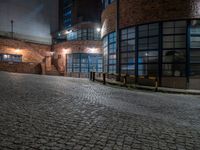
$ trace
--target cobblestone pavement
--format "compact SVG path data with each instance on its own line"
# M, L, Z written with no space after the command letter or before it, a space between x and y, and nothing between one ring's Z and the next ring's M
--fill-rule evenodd
M104 86L98 83L93 83L85 79L77 79L58 77L19 74L0 72L0 150L9 149L18 150L60 150L70 149L79 150L88 150L92 149L96 150L100 149L107 150L120 150L122 149L127 150L131 149L136 150L200 150L200 96L182 95L137 91L131 91L126 89Z

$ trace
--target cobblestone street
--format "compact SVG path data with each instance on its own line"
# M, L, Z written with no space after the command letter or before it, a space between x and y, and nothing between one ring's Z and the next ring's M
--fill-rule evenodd
M93 83L86 79L78 79L59 77L19 74L0 72L0 150L8 150L6 149L21 150L60 150L88 150L92 149L96 150L100 149L107 150L131 150L200 150L200 96L184 95L158 93L125 89L116 87L104 86L98 83Z

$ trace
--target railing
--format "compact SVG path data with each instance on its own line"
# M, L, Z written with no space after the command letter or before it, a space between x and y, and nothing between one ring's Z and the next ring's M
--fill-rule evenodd
M22 41L27 42L38 44L50 45L51 43L51 38L44 38L35 36L31 36L25 35L19 33L13 32L15 33L10 32L6 32L0 31L0 38L11 39Z
M147 81L146 84L150 87L154 88L155 91L159 91L158 90L159 83L157 77L139 77L137 78L133 75L124 74L120 74L120 77L118 74L114 74L102 73L90 72L90 80L94 82L97 81L101 82L105 85L106 83L110 84L114 84L127 87L138 87L145 86L145 81L149 80L148 81L152 84L150 85L148 85ZM144 81L144 83L140 82L143 81Z

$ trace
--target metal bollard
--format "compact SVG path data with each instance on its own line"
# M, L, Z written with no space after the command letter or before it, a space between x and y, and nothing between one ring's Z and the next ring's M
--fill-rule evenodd
M127 73L124 77L124 84L126 87L127 83Z
M107 74L103 73L103 83L105 86L106 82L106 75Z
M90 80L94 79L93 78L92 76L93 74L94 73L90 72Z
M93 83L95 80L95 72L93 72Z
M159 91L158 90L158 81L156 77L155 82L155 92Z

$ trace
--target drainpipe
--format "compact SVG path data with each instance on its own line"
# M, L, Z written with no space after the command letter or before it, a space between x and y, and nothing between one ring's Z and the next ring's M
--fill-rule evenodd
M190 31L191 33L190 28L190 20L187 21L187 26L186 39L187 43L186 41L186 66L185 69L186 67L185 73L186 71L186 89L189 89L190 81L190 39L191 41L190 36Z
M116 49L117 61L116 63L117 67L116 65L117 69L116 67L117 71L116 69L117 73L117 81L119 81L121 77L121 65L120 67L121 62L119 61L121 61L120 56L120 31L119 27L120 29L119 24L120 15L119 10L119 4L120 0L116 0Z

